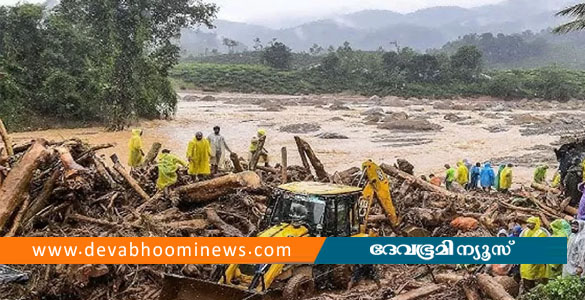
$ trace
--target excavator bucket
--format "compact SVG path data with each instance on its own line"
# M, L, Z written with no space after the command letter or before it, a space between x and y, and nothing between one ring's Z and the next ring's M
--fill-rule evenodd
M279 293L276 291L270 291L267 293L262 293L251 291L243 290L233 286L227 285L196 279L172 275L165 275L162 289L159 300L273 300L278 299Z

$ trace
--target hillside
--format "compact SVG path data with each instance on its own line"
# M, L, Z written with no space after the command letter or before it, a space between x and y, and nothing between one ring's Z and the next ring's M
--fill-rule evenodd
M375 50L381 46L386 49L392 48L390 42L396 41L402 46L408 46L423 51L430 48L438 48L448 42L466 34L478 32L489 32L510 34L531 30L536 32L559 24L564 20L553 15L560 9L576 1L574 0L549 1L545 0L508 0L496 5L487 5L471 9L449 6L429 8L406 14L383 10L365 10L324 20L317 20L289 28L275 29L257 25L219 20L215 22L216 28L211 30L191 30L182 37L181 42L186 53L202 53L216 49L220 52L227 52L227 48L222 45L221 40L226 37L238 41L241 45L239 49L251 49L255 38L259 38L264 43L275 38L283 42L296 51L307 51L314 43L326 48L331 45L338 46L348 40L356 49Z

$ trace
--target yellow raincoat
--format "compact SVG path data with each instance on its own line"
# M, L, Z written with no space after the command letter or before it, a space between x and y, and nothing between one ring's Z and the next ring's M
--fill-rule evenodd
M172 154L168 153L161 153L158 158L158 171L157 188L161 190L176 183L177 179L177 173L178 165L187 166L187 163L182 160L176 156Z
M562 219L557 219L550 224L550 228L552 229L552 233L551 237L561 237L566 238L568 243L568 237L571 232L571 226L566 220ZM555 279L562 276L563 270L563 264L548 264L547 267L547 278L551 279Z
M582 163L583 175L583 180L585 183L585 158Z
M457 169L456 180L463 188L469 181L469 171L468 169L463 162L462 163L461 161L457 163Z
M547 265L541 264L520 264L520 270L521 278L527 280L538 280L543 279L547 277ZM535 224L534 229L527 228L521 233L520 237L547 237L548 235L541 227L541 223L540 218L536 217L530 217L527 221L527 223Z
M189 168L188 173L191 175L209 175L211 172L210 167L211 147L209 142L205 137L198 141L195 137L193 140L189 142L187 151L186 155L189 160Z
M143 161L142 145L141 134L142 130L138 129L132 129L132 136L129 142L129 156L128 165L132 167L138 167Z
M512 172L512 168L508 167L505 167L502 171L500 178L499 187L500 190L506 190L511 188L512 184L512 178L513 174Z
M556 188L558 188L560 185L561 177L559 172L556 172L553 178L551 185L551 187Z

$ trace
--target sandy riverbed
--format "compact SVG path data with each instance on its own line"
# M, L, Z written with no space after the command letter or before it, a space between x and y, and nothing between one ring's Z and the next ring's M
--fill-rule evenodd
M251 95L249 94L184 92L179 95L192 101L181 101L176 116L173 120L144 121L135 126L145 129L143 141L146 149L155 141L163 143L165 147L182 156L188 142L198 130L208 135L214 125L220 125L230 147L245 158L250 139L259 127L268 131L267 147L273 161L279 161L281 146L289 149L289 164L300 164L293 138L296 133L279 131L282 126L306 123L311 132L298 133L311 144L330 173L360 165L366 158L378 162L394 163L397 158L405 158L415 165L415 173L420 175L433 173L442 174L444 164L467 158L475 163L490 160L495 163L510 162L519 164L515 173L515 182L528 183L531 179L533 167L542 163L548 163L554 166L555 160L551 145L557 143L561 135L583 133L573 128L554 130L544 127L556 124L559 112L581 119L582 103L575 101L564 103L536 102L507 102L490 99L456 100L407 100L395 98L369 99L364 97L341 95L306 96ZM127 142L130 136L130 132L108 132L101 128L84 128L15 133L14 140L18 142L40 137L57 140L65 138L77 137L94 144L115 142L117 147L102 151L107 155L115 152L125 159L127 155ZM379 129L380 122L374 122L370 116L362 113L374 107L381 108L383 115L378 116L380 120L393 113L405 112L409 119L424 120L443 128L436 131L406 131ZM343 135L348 139L323 139L315 136L325 132ZM467 119L456 122L445 120L445 115L451 113ZM490 125L508 130L504 132L491 132L486 129ZM204 95L213 95L213 101L202 101ZM528 128L534 131L529 135L521 133ZM329 108L334 103L339 110Z

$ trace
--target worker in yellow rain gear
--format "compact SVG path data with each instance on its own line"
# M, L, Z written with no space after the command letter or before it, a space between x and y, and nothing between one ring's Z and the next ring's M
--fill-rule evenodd
M547 275L547 265L541 264L522 264L520 267L520 273L523 283L526 292L535 286L537 282L540 283L546 281ZM549 235L541 226L541 221L539 217L531 216L527 221L527 228L524 229L520 236L521 237L548 237Z
M551 187L555 188L559 188L560 184L561 178L560 172L556 171L554 175L551 183Z
M550 227L552 231L551 237L562 237L566 238L568 243L569 234L571 234L571 225L566 220L562 219L558 219L550 223ZM547 279L555 279L562 276L563 270L563 264L548 264L547 267Z
M132 136L128 144L129 148L129 156L128 165L133 168L137 167L142 164L144 157L144 153L142 149L142 141L141 137L144 132L140 129L132 129Z
M464 189L469 181L469 170L462 161L461 161L457 163L457 168L456 181L461 185Z
M195 176L197 180L199 176L208 177L211 172L210 166L211 148L210 144L208 140L204 138L202 132L197 132L195 138L189 142L187 151L186 156L188 158L189 166L188 174Z
M178 169L178 165L186 167L188 164L176 156L170 153L169 149L163 149L161 153L158 158L158 172L157 187L160 191L176 183L178 177L176 172Z
M266 136L266 132L264 129L260 129L257 131L257 135L252 138L251 143L249 149L249 161L250 161L252 157L257 150L259 142L261 138ZM267 166L269 166L269 159L267 150L264 147L258 151L261 151L258 161L258 163L262 163L262 162Z
M508 164L502 171L499 180L499 190L502 192L507 193L511 187L512 185L513 174L512 170L513 166L512 164Z
M547 171L548 171L548 167L547 165L544 165L537 167L535 170L533 179L535 183L541 184L545 183Z

